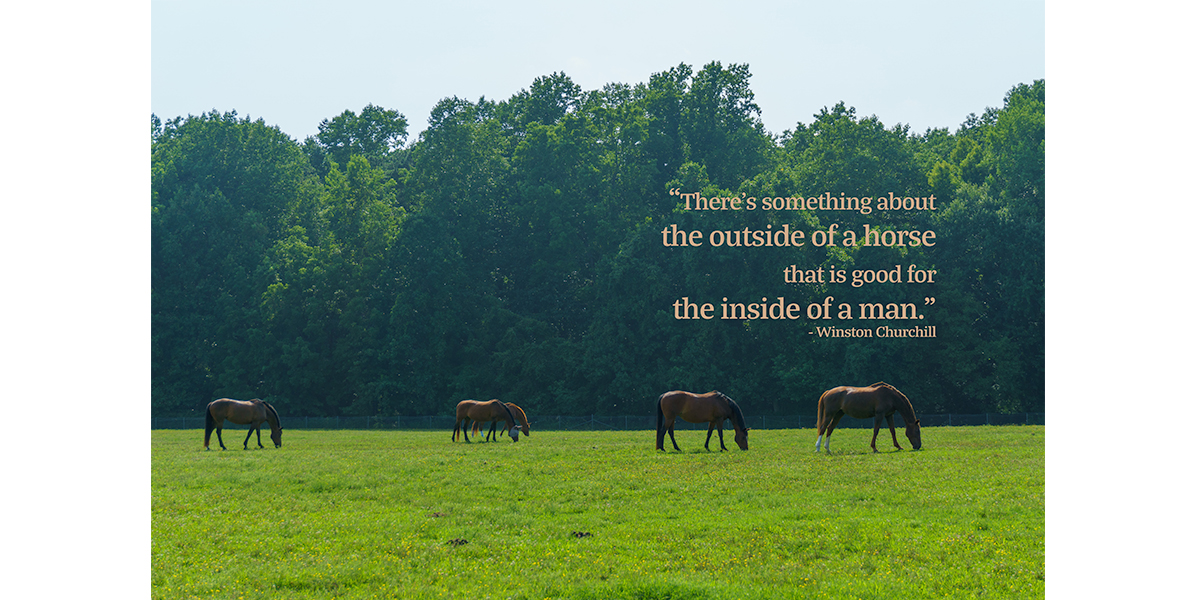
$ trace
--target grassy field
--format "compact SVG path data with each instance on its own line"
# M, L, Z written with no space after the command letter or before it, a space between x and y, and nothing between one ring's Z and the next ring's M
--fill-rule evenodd
M891 452L890 437L881 431L880 455L869 452L870 430L838 430L831 455L813 453L816 430L752 430L749 451L714 452L703 451L703 431L676 431L683 452L655 452L653 432L534 432L517 443L451 443L449 432L285 431L283 448L245 451L237 447L245 428L226 429L228 451L202 451L203 432L159 430L152 432L152 598L581 598L588 599L881 598L1035 598L1044 596L1044 426L925 428L922 451Z

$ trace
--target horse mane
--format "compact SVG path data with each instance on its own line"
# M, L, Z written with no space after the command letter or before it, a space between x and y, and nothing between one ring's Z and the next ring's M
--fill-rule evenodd
M278 414L275 408L270 404L262 400L262 403L266 409L267 412L270 419L274 421L274 426L281 430L282 430L281 422Z
M518 423L514 417L513 418L512 412L508 407L503 401L498 401L499 405L503 408L508 417L509 422L513 424L512 426L518 425Z
M527 422L528 420L526 415L522 408L512 403L505 403L506 407L516 412Z
M736 402L724 394L718 391L716 393L728 403L735 418L734 422L738 428L745 430L746 426L743 414L740 408Z

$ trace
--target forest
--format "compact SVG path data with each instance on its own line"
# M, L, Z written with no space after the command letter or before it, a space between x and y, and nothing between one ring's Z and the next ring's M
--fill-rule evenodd
M725 392L748 414L813 414L818 396L827 388L887 381L906 393L919 413L1044 412L1045 80L1020 83L957 126L914 132L835 102L780 135L765 130L752 92L750 65L713 62L699 69L682 63L635 84L614 83L585 91L562 72L540 77L508 100L445 98L432 108L426 128L411 140L406 116L373 104L320 121L317 134L299 142L268 123L229 112L163 119L151 114L151 415L196 415L214 398L263 398L287 415L444 415L465 398L515 401L533 415L651 414L658 394L674 389ZM909 329L936 328L936 337L822 336L818 328ZM858 198L890 198L899 208L853 205ZM901 307L864 318L875 305Z

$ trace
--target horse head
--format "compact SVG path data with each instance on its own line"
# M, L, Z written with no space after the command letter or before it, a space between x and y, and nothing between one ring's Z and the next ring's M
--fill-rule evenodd
M266 413L267 421L271 428L271 432L270 436L277 449L282 446L282 427L278 413L272 405L266 402L260 401Z
M906 434L914 450L921 450L921 442L920 425L919 420L914 420L913 422L906 424Z
M742 428L740 429L735 429L735 435L734 440L735 442L741 450L748 450L748 434L749 428Z
M746 425L744 417L739 405L729 397L719 392L717 393L728 403L731 414L730 418L735 430L735 436L734 440L741 450L748 450L748 433L749 429Z

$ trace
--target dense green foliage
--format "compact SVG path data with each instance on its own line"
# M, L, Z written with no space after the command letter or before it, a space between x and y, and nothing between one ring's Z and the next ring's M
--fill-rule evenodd
M1044 427L926 427L923 451L870 453L868 430L844 430L835 435L832 455L814 453L815 429L753 431L749 451L704 452L702 430L677 433L683 452L655 452L653 432L533 432L518 443L451 443L450 432L288 431L282 449L201 451L201 430L152 432L151 597L164 599L349 598L675 599L818 598L1038 598L1044 597Z
M649 82L585 91L560 72L539 79L507 101L445 99L432 108L428 128L410 142L406 117L373 105L321 122L318 135L299 143L264 122L215 113L152 122L152 408L155 415L192 414L218 396L268 398L285 414L336 415L445 414L462 398L501 398L541 414L636 414L652 411L653 399L667 389L722 390L753 414L804 412L827 387L888 381L906 392L920 412L1043 411L1044 402L1044 81L1015 86L1001 108L970 116L956 132L938 128L918 135L838 104L777 137L764 130L745 66L712 63L696 71L685 64L651 76ZM917 304L937 339L832 339L811 335L813 320L676 320L671 304L685 296L699 302L751 302L782 297L803 307L833 295L838 303L901 302ZM781 228L797 230L879 228L936 231L934 247L664 248L660 232L668 226L701 231ZM685 210L671 189L711 196L936 195L938 210L874 212ZM939 271L934 285L785 283L783 268L889 269L900 264Z

